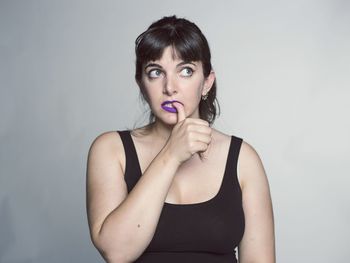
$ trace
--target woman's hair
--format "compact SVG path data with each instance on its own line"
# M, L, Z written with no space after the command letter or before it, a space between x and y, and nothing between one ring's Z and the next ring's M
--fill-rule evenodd
M136 62L136 67L135 78L141 92L143 101L149 102L147 95L143 87L142 78L142 74L145 64L151 61L160 59L165 48L172 46L180 58L185 61L201 61L203 69L204 77L208 77L212 69L211 60L211 55L208 43L201 31L194 23L182 18L177 18L174 14L174 16L163 17L163 18L151 24L147 30L138 36L135 42ZM201 100L199 106L199 114L201 119L208 121L211 126L215 119L219 114L216 107L216 103L219 108L219 105L216 96L216 80L215 80L209 92L206 100ZM150 124L154 120L154 116L152 112L150 112L149 120Z

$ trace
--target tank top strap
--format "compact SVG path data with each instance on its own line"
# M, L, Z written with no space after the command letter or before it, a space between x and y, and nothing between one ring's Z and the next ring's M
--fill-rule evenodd
M241 146L243 139L235 136L231 134L231 141L229 150L227 158L227 160L224 177L223 190L223 198L226 200L236 200L240 201L241 199L241 192L240 185L238 179L237 172L238 158ZM231 195L235 195L234 197Z
M230 161L228 166L230 167L227 167L232 169L232 168L236 169L237 168L238 158L242 142L243 142L243 139L235 136L233 135L231 135L231 142L229 155L230 155L229 159Z
M125 165L125 170L124 179L127 185L128 192L130 192L136 184L139 179L141 175L141 170L136 151L136 149L131 137L130 130L123 130L121 131L117 131L119 134L121 138L124 147L125 157L126 162Z

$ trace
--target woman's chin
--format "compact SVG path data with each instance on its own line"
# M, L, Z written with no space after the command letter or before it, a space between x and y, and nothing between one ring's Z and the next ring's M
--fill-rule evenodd
M167 120L160 120L165 124L163 125L171 126L175 126L177 123L177 119L173 120L165 119Z
M177 124L177 114L172 113L170 116L170 114L166 116L160 116L156 118L156 121L160 122L167 126L173 126Z

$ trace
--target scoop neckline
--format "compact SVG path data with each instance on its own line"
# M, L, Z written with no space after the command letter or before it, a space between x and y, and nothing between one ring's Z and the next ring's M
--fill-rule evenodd
M229 158L231 154L231 150L232 146L233 136L230 136L230 142L226 159L225 167L218 192L211 198L207 200L201 202L193 203L181 204L164 202L164 206L171 207L187 207L200 206L208 204L215 201L218 199L222 191L223 191L225 178L227 177L228 168L229 162ZM135 145L131 135L131 131L129 129L129 135L134 148L135 154L137 160L137 164L140 176L141 178L142 174L142 171L140 166L139 157L138 157Z

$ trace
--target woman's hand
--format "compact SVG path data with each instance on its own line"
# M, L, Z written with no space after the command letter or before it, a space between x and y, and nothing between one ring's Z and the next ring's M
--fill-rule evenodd
M173 102L172 104L177 110L177 123L174 127L168 140L166 146L170 152L173 157L177 159L180 164L186 161L192 157L195 153L204 152L206 151L211 141L211 136L212 130L209 126L208 122L201 119L193 118L186 118L184 108L182 104L178 102Z

